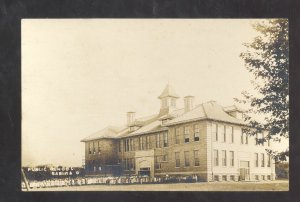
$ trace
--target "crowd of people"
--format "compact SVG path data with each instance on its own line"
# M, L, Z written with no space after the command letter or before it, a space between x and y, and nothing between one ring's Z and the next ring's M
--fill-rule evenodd
M185 182L193 182L197 181L196 179L188 178L170 178L156 177L152 178L148 177L134 176L128 177L130 176L120 176L118 177L89 177L67 178L55 179L36 181L37 180L32 181L28 181L29 188L33 189L38 188L58 187L71 186L92 185L104 184L108 185L129 184L135 184L152 183ZM25 181L24 183L22 180L22 189L26 189Z

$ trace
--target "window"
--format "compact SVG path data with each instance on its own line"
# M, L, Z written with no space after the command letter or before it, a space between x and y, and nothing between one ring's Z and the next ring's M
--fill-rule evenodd
M184 153L185 163L185 167L186 167L190 166L189 157L189 151L185 151Z
M146 140L147 140L145 135L144 137L143 135L142 140L142 150L146 150Z
M180 153L179 152L175 152L175 162L176 166L175 164L176 167L180 167Z
M259 163L258 157L258 153L255 153L255 167L258 167L258 161Z
M98 154L100 154L101 153L100 142L99 140L98 142Z
M198 124L194 126L194 141L199 141L200 132L199 125Z
M218 166L219 165L219 161L218 150L214 150L214 166Z
M243 138L244 134L245 133L241 133L241 144L244 144L244 136Z
M129 139L126 139L125 142L125 152L129 151L130 149Z
M188 143L189 141L189 128L188 127L184 127L184 139L185 143Z
M227 159L226 150L222 150L222 166L226 166L227 165L226 162L227 164Z
M89 143L89 154L92 154L92 143Z
M194 166L200 166L199 157L199 152L200 151L196 150L194 152Z
M168 132L164 132L163 135L163 143L164 147L168 147Z
M219 176L218 175L214 175L214 181L219 181Z
M156 148L160 148L160 134L157 134L156 137Z
M143 150L143 140L141 135L139 138L139 150Z
M221 140L224 141L224 131L225 133L224 129L224 125L219 124L217 128L218 131L217 132L218 135L220 135Z
M241 144L248 144L248 136L245 130L242 129L241 138Z
M269 175L267 175L267 180L271 180L271 176Z
M161 169L160 156L156 156L155 159L155 169L159 169L157 170Z
M261 175L261 179L264 180L265 180L265 176L263 175Z
M231 181L235 181L235 176L234 175L230 175L230 179Z
M213 139L214 141L218 141L218 137L217 124L212 124L212 133Z
M226 126L224 124L222 131L223 138L223 142L226 142Z
M234 166L234 151L230 151L229 154L230 152L230 166Z
M180 144L180 128L176 128L175 131L175 144Z
M255 175L255 180L259 180L259 175Z
M131 144L130 149L132 151L134 151L135 150L134 145L134 141L131 137L130 142L130 146Z
M262 152L261 154L261 167L264 167L265 165L265 156Z
M121 152L121 141L119 141L118 147L118 151Z
M227 181L227 176L225 175L222 176L222 181Z
M96 149L95 142L93 142L93 154L96 154Z
M227 126L226 129L226 136L228 133L229 137L229 142L232 143L234 142L233 129L233 127L231 126Z
M146 149L150 149L150 136L146 136Z
M176 103L175 98L171 98L171 105L172 107L176 107Z
M264 138L264 133L262 133L262 145L264 146L265 139Z
M267 167L270 167L271 163L271 157L269 153L268 156Z
M167 162L168 160L168 154L164 154L162 157L162 161Z

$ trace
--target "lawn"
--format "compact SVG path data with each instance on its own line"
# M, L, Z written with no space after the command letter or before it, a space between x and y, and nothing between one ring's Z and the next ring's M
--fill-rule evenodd
M92 185L76 186L64 187L42 188L32 189L29 191L289 191L289 186L288 181L284 180L279 181L261 182L213 182L191 183L187 183L165 184L146 184L116 185Z

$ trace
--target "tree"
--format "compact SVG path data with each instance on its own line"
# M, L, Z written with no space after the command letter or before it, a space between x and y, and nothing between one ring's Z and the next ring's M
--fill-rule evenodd
M247 70L254 75L255 81L251 81L254 87L254 91L258 93L254 95L246 91L242 92L243 98L241 99L235 99L237 102L251 105L250 109L245 112L245 120L249 123L250 129L247 130L248 135L255 135L264 131L267 131L267 135L263 138L258 139L259 144L271 140L280 142L282 138L289 138L289 93L288 88L289 70L289 52L288 29L288 19L271 19L259 23L253 24L253 28L258 32L258 36L250 43L244 44L247 50L239 55L244 60ZM276 161L284 161L289 155L288 147L287 150L283 152L268 150L269 153L274 157ZM263 117L263 121L258 121L254 118L257 114Z

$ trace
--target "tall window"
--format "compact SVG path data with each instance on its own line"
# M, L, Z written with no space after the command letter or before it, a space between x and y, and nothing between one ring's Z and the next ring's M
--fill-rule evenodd
M229 134L229 139L230 143L234 143L234 138L233 127L231 126L227 126L226 129L226 134Z
M96 146L94 141L93 144L93 154L96 154Z
M146 136L146 149L150 149L150 136Z
M175 165L176 167L180 167L180 153L179 152L175 152Z
M118 147L118 151L121 152L121 141L119 141Z
M163 143L164 147L168 147L168 132L164 132L163 135Z
M226 142L226 126L224 125L222 130L223 138L223 142Z
M161 162L161 156L155 156L155 169L161 169L161 165L160 160Z
M167 162L168 160L168 154L167 153L162 156L162 161Z
M160 148L160 134L157 134L156 137L156 148Z
M271 157L269 153L268 156L267 167L270 167L271 163Z
M242 129L241 138L241 144L248 144L248 136L245 130Z
M262 142L263 140L262 144L264 147L264 133L262 133Z
M221 142L222 141L224 141L224 131L225 133L224 129L224 125L218 124L217 130L219 131L217 131L218 135L220 135Z
M175 144L180 144L180 128L176 128L175 131Z
M130 138L130 151L134 151L134 143L132 138Z
M218 141L218 137L217 124L212 124L212 131L213 141Z
M244 144L244 133L242 131L241 136L241 144Z
M141 135L139 138L139 150L143 150L143 139Z
M230 152L230 166L234 166L234 151L230 151L229 154Z
M184 139L185 143L188 143L189 141L189 127L184 127Z
M199 151L198 150L194 150L194 166L200 166L199 155Z
M227 157L226 150L222 150L222 166L227 166Z
M90 141L89 146L89 154L92 154L92 143Z
M258 167L259 160L258 159L258 153L255 153L255 167Z
M185 167L186 167L190 166L189 155L189 151L185 151L184 153L185 163Z
M194 127L194 141L199 141L200 137L200 129L198 124L197 123Z
M101 153L100 142L99 140L98 142L98 154L100 154Z
M261 167L265 167L265 156L262 152L261 155Z
M218 150L214 150L214 166L218 166L219 164L219 159Z

